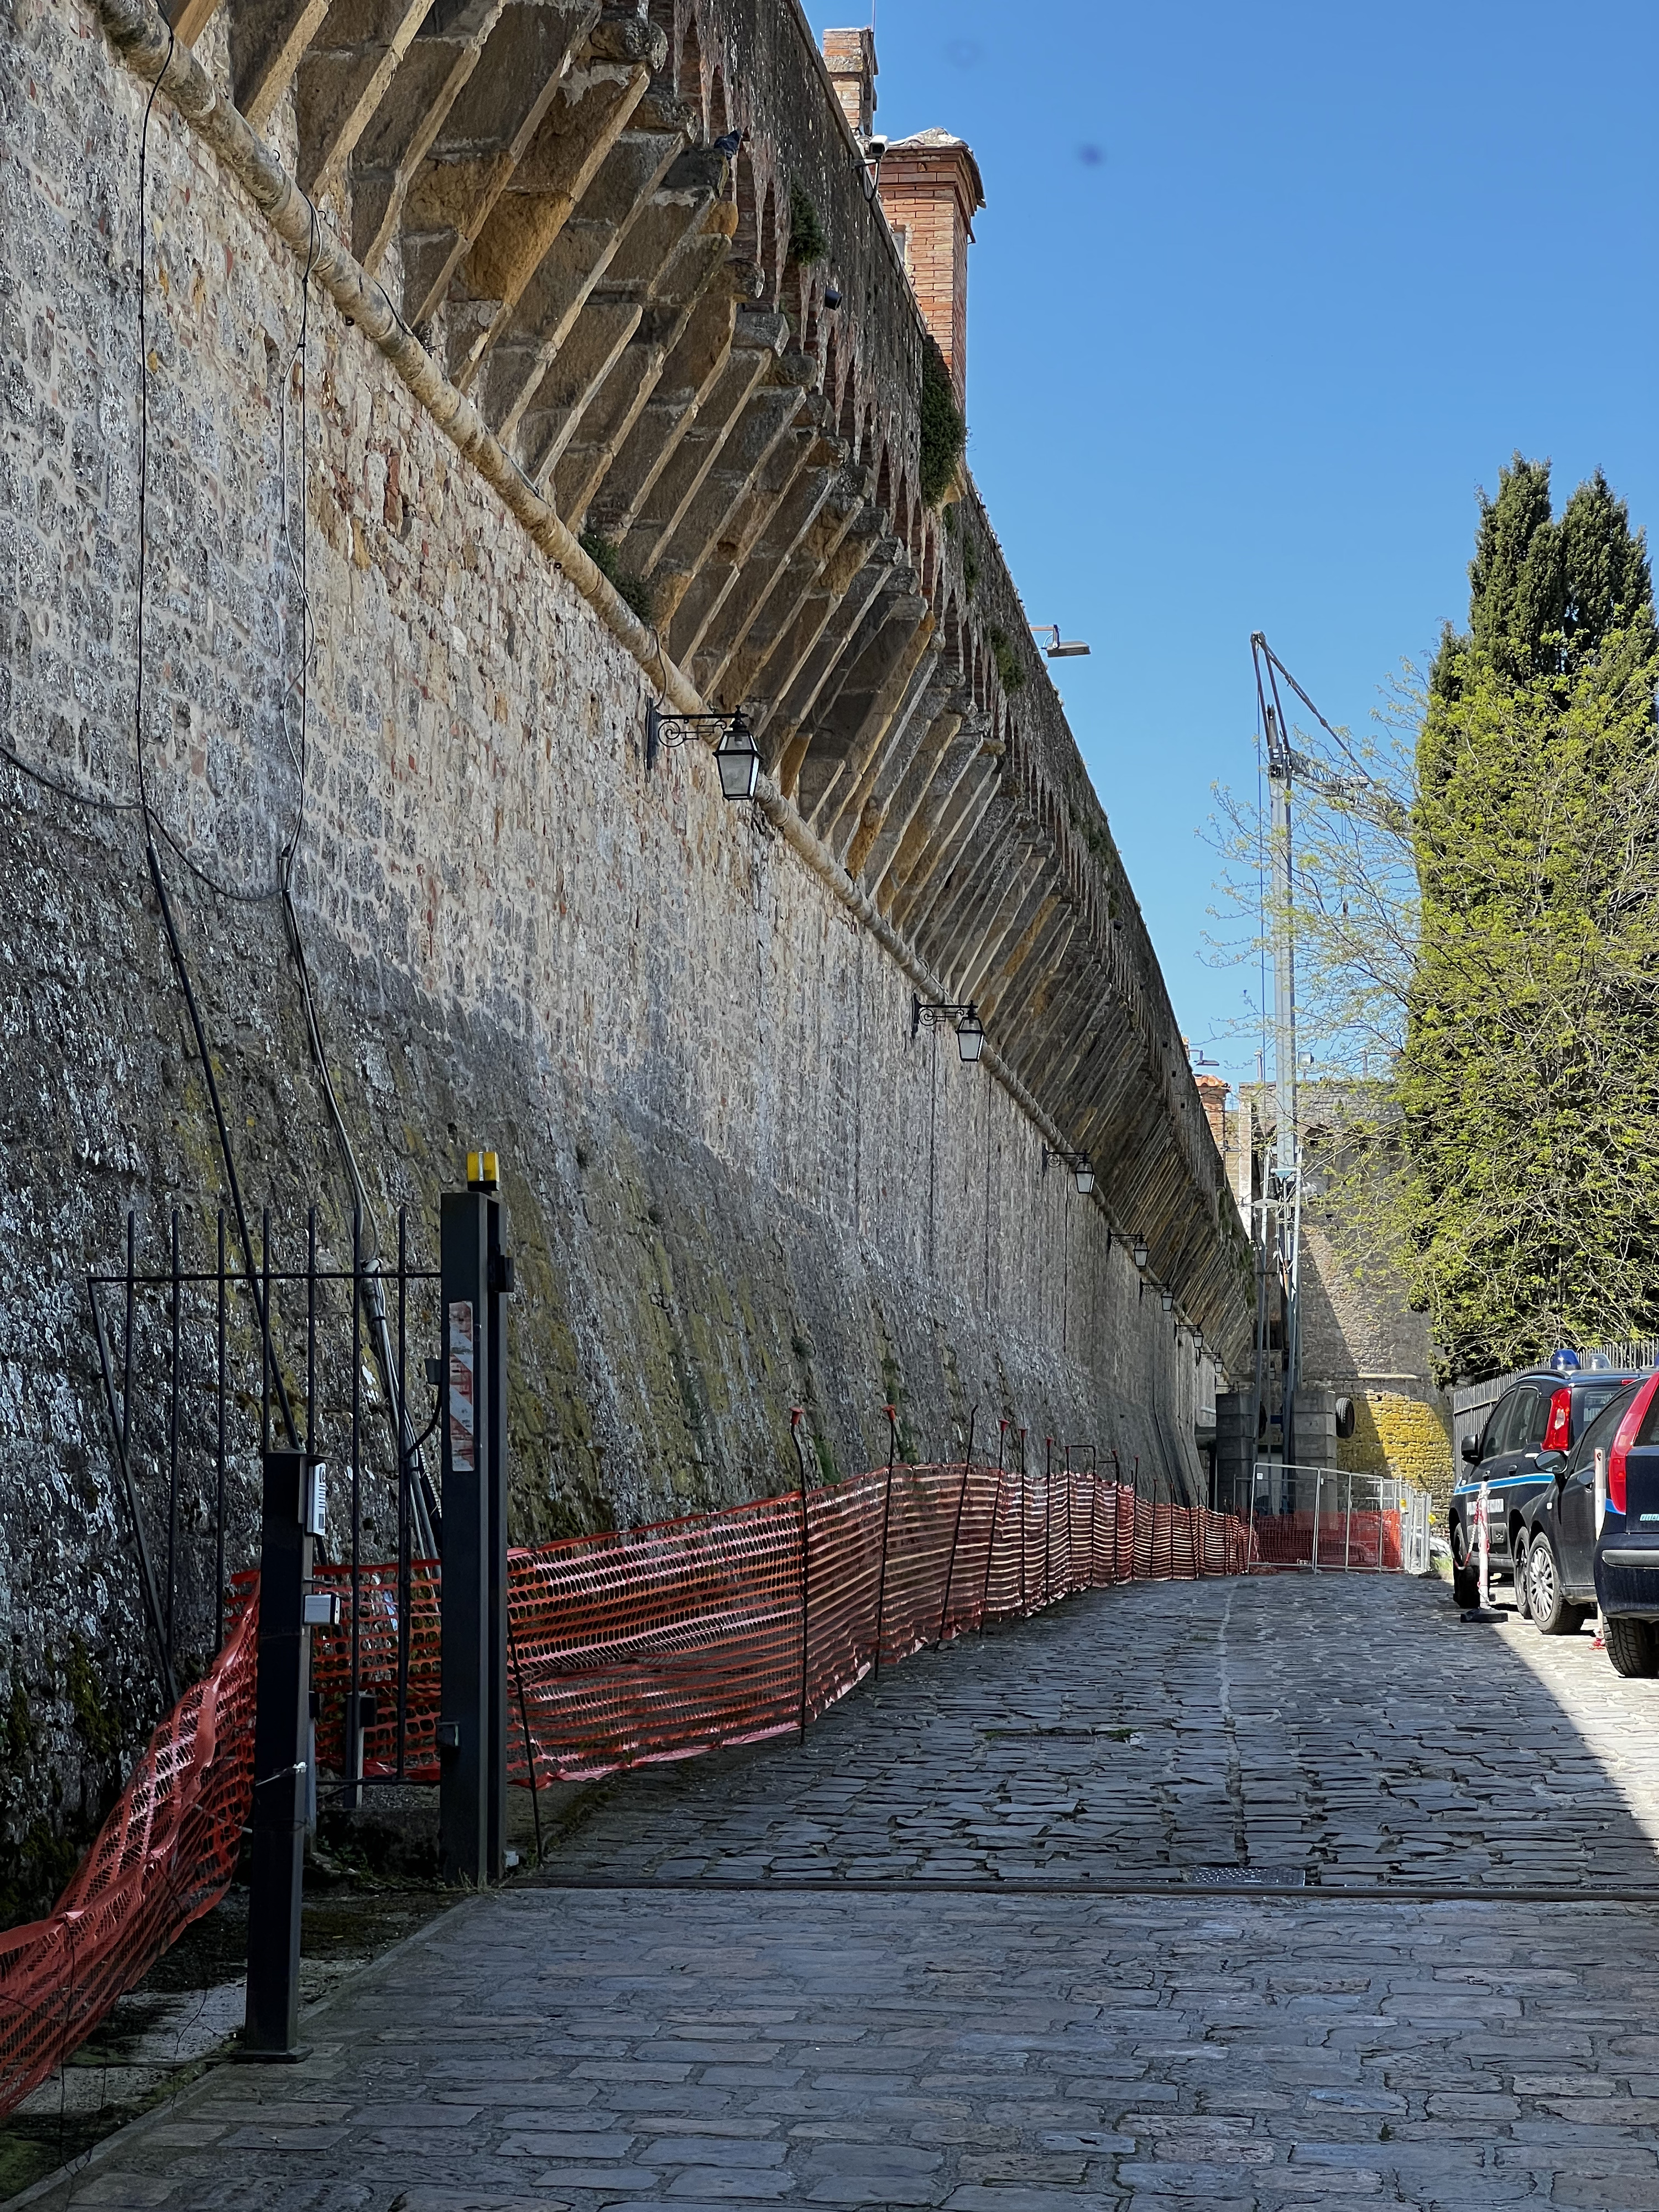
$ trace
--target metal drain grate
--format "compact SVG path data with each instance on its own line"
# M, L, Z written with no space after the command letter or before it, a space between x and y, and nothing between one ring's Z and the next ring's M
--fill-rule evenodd
M1191 1885L1222 1887L1305 1887L1307 1884L1307 1869L1301 1866L1244 1865L1221 1863L1186 1869L1183 1879Z

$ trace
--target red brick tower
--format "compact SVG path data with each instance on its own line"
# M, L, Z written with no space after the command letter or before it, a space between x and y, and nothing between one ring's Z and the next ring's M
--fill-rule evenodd
M939 345L951 372L957 403L964 410L967 322L967 247L972 240L972 216L985 204L980 171L967 143L937 126L890 144L878 170L881 202L904 257L907 270L927 324Z

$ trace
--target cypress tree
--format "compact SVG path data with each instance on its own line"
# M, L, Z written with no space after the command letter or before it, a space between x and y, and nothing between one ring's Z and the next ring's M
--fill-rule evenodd
M1492 1372L1537 1354L1553 1340L1646 1334L1659 1325L1659 750L1655 739L1656 634L1646 544L1599 471L1576 490L1558 521L1551 509L1549 466L1516 456L1480 516L1467 633L1445 632L1434 666L1418 745L1419 793L1413 834L1421 900L1421 933L1400 1080L1407 1165L1407 1224L1419 1303L1428 1309L1446 1372Z

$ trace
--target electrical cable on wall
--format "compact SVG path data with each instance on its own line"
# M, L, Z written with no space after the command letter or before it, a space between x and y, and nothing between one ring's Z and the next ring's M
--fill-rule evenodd
M261 1293L246 1209L203 1020L157 850L157 835L212 894L247 906L281 902L286 944L295 970L309 1047L355 1207L364 1223L362 1303L369 1322L369 1339L393 1433L393 1458L413 1469L412 1506L417 1540L428 1557L436 1553L439 1526L437 1501L398 1379L382 1280L378 1224L338 1103L322 1035L292 884L306 818L308 731L308 677L314 629L309 597L305 500L310 283L318 250L318 216L311 209L311 246L302 276L300 331L283 394L280 417L282 554L300 605L301 666L292 686L299 700L299 738L289 749L298 782L293 822L279 849L277 882L255 893L226 885L198 864L156 813L150 794L143 740L148 546L149 362L143 228L148 203L148 134L155 97L166 72L166 64L150 88L140 142L138 315L141 359L138 508L137 660L134 704L138 798L146 830L146 857L177 979L184 994L210 1097L249 1285L269 1353L277 1400L290 1443L297 1445L297 1431ZM297 366L300 401L301 528L297 553L291 527L288 462L288 390Z
M299 1435L280 1362L276 1358L240 1185L204 1027L173 910L155 842L156 824L150 803L144 749L145 658L147 588L149 387L145 260L149 135L155 98L171 62L175 43L170 30L167 59L152 85L145 108L139 147L139 246L137 272L140 410L137 495L137 559L134 731L138 804L144 823L147 866L162 920L172 964L183 994L213 1114L251 1297L273 1376L277 1402L290 1447L298 1449Z
M371 1352L380 1376L382 1401L392 1425L394 1464L410 1472L410 1508L419 1548L428 1557L437 1555L441 1523L439 1503L401 1384L384 1290L379 1224L336 1091L316 1004L304 938L292 886L306 817L308 757L308 683L315 629L308 589L308 352L310 286L317 256L319 213L310 208L310 244L302 276L300 329L283 387L279 441L282 556L295 588L300 618L301 653L298 674L288 690L298 696L298 738L289 749L299 781L294 823L279 855L279 890L287 946L295 975L309 1048L355 1211L359 1222L360 1296L369 1326ZM293 538L288 467L287 401L298 370L300 542L296 551Z

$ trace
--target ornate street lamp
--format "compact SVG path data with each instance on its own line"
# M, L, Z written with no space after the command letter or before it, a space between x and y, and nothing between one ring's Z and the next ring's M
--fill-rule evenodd
M1095 1182L1094 1171L1087 1154L1055 1148L1052 1150L1045 1146L1042 1152L1042 1172L1046 1174L1048 1164L1053 1159L1071 1169L1074 1176L1076 1188L1079 1195L1086 1196L1093 1191Z
M973 1003L924 1002L913 994L912 1037L915 1037L923 1024L933 1030L951 1023L955 1026L960 1059L963 1064L973 1065L980 1060L985 1041L984 1029Z
M740 707L732 714L665 715L651 702L647 710L646 764L648 771L654 767L660 750L682 745L701 732L720 732L713 750L723 797L729 801L753 799L757 785L760 759L751 730Z

